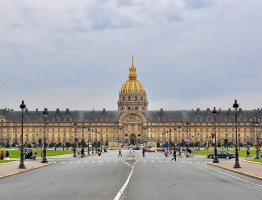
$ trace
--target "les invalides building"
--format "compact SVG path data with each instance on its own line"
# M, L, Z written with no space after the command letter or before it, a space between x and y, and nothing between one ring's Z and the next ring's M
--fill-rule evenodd
M188 139L190 143L198 142L202 145L211 144L211 132L214 131L212 109L200 110L201 109L191 110L161 110L152 111L148 110L148 103L146 91L142 83L137 80L136 70L132 57L132 64L129 68L129 78L122 86L119 95L118 106L118 110L112 111L108 111L104 109L99 111L71 111L67 109L61 112L58 108L54 111L48 111L47 119L43 116L43 112L37 109L33 111L25 110L24 115L24 142L29 143L37 143L44 138L44 122L46 120L50 123L46 126L46 135L48 143L74 143L74 139L77 138L79 143L83 138L86 143L100 142L111 147L134 145L142 145L155 147L165 141L173 145L185 143ZM249 110L242 110L241 107L238 111L238 116L237 120L238 124L237 132L240 143L245 144L249 142L255 144L255 139L261 136L261 126L258 122L261 120L261 109ZM0 119L1 123L0 130L0 143L20 143L21 129L21 111L16 111L4 109L0 111ZM226 110L217 109L216 118L216 132L217 142L224 144L225 141L235 143L236 130L235 115L233 108ZM76 129L73 125L77 123Z

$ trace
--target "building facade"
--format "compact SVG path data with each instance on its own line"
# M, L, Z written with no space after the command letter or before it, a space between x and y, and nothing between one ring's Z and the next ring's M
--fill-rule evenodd
M133 145L156 146L166 141L170 144L177 145L188 140L192 143L198 142L202 145L206 145L211 143L211 132L214 131L214 117L211 109L202 110L198 109L194 110L164 110L152 111L148 110L148 104L146 91L143 85L137 79L136 69L132 58L132 63L129 69L129 79L123 84L119 93L118 110L112 111L103 110L97 111L93 110L89 111L71 111L67 109L61 112L58 108L54 111L48 111L47 119L43 116L43 112L37 109L33 111L25 110L24 115L24 142L29 143L37 143L44 138L44 124L46 119L49 123L46 127L46 136L48 143L73 143L76 138L79 141L83 140L87 143L102 142L110 147L115 147ZM243 144L250 143L255 144L256 139L261 137L261 124L253 122L261 122L262 114L260 109L248 110L242 110L241 107L238 111L237 126L237 131L239 142ZM0 143L20 143L21 129L21 111L16 111L5 109L0 110ZM226 141L235 143L236 134L235 113L232 109L224 110L218 109L215 121L217 142L222 144ZM78 124L75 130L74 123Z

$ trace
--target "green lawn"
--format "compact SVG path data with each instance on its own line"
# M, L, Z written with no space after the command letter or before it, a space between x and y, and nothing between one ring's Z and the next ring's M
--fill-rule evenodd
M249 161L258 162L262 163L262 159L246 159Z
M47 151L47 156L54 156L58 155L69 154L73 153L73 151L62 151L58 150L56 151ZM18 150L10 150L9 153L9 157L12 158L19 158L20 156L20 151ZM41 155L41 151L35 151L33 149L33 155L36 152L37 152L37 156L40 157ZM4 152L5 153L6 153L5 149Z
M0 164L1 163L11 162L15 160L0 160Z
M197 154L200 155L205 155L212 154L214 153L213 149L212 151L197 151ZM239 153L239 157L246 157L246 150L240 150ZM256 150L250 150L249 153L250 151L250 155L251 157L255 156L256 152ZM235 154L235 151L233 150L229 150L229 152Z

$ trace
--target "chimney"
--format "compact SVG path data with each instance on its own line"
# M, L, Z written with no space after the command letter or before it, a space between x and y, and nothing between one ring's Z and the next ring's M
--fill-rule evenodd
M163 108L161 108L160 111L160 117L163 117L164 115Z
M239 108L239 114L241 117L242 113L242 108Z
M207 108L207 116L211 115L210 114L210 108Z
M57 119L58 117L59 119L60 111L59 113L59 108L56 109L56 115L55 113Z
M26 108L25 111L25 116L28 116L29 115L28 108Z
M261 111L258 107L257 114L258 115L260 115Z
M103 115L107 114L106 113L105 108L103 108Z
M69 117L70 113L69 114L69 110L70 109L66 108L66 117Z
M196 111L198 117L200 114L200 108L197 108L197 113Z
M218 113L220 116L222 113L222 111L220 107Z

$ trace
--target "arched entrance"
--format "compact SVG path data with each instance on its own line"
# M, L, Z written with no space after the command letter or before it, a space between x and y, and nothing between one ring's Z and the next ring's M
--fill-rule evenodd
M130 136L130 145L135 145L136 143L136 136L133 132Z

